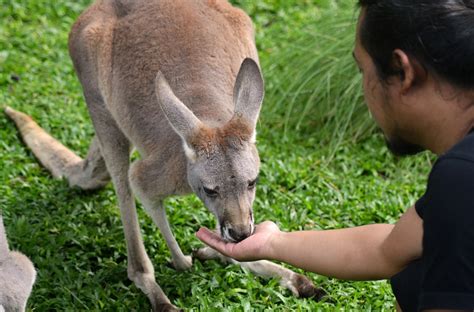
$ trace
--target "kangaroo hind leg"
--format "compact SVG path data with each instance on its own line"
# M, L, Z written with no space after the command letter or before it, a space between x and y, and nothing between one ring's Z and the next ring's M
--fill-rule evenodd
M305 276L297 273L289 269L270 261L263 260L248 262L239 262L223 255L217 251L209 247L203 247L193 252L194 258L204 261L211 260L218 260L225 264L236 264L263 278L278 278L281 286L290 290L296 297L307 298L313 298L318 301L326 297L326 292L323 290L314 286L313 282Z

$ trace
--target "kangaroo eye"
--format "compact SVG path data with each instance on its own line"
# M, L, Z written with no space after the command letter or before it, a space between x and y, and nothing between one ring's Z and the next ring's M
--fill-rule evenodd
M219 194L217 190L210 189L205 187L203 187L203 189L205 193L208 197L214 198L218 196L218 194Z
M249 182L248 187L249 191L250 190L254 189L259 179L259 177L258 177L254 180Z

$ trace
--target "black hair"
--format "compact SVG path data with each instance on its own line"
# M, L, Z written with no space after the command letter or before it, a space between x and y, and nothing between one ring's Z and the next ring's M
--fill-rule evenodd
M399 74L392 64L392 57L394 49L400 49L420 63L428 72L433 72L450 83L466 89L474 89L474 0L359 0L359 5L366 11L360 27L360 37L361 43L371 57L374 62L381 80L386 81L388 77Z

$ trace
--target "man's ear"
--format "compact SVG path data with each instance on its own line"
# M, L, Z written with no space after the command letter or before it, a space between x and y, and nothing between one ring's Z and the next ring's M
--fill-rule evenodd
M427 72L419 62L414 59L409 57L403 50L399 49L394 49L392 57L392 62L395 69L399 73L399 77L401 84L401 90L402 94L406 94L408 92L414 87L422 83L426 80L427 76Z

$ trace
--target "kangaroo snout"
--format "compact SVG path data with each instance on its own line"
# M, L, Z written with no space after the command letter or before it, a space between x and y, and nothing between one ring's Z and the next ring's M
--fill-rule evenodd
M232 242L239 242L243 240L252 235L254 230L254 226L252 222L248 224L244 224L234 225L230 223L226 222L221 226L221 236L226 240Z

